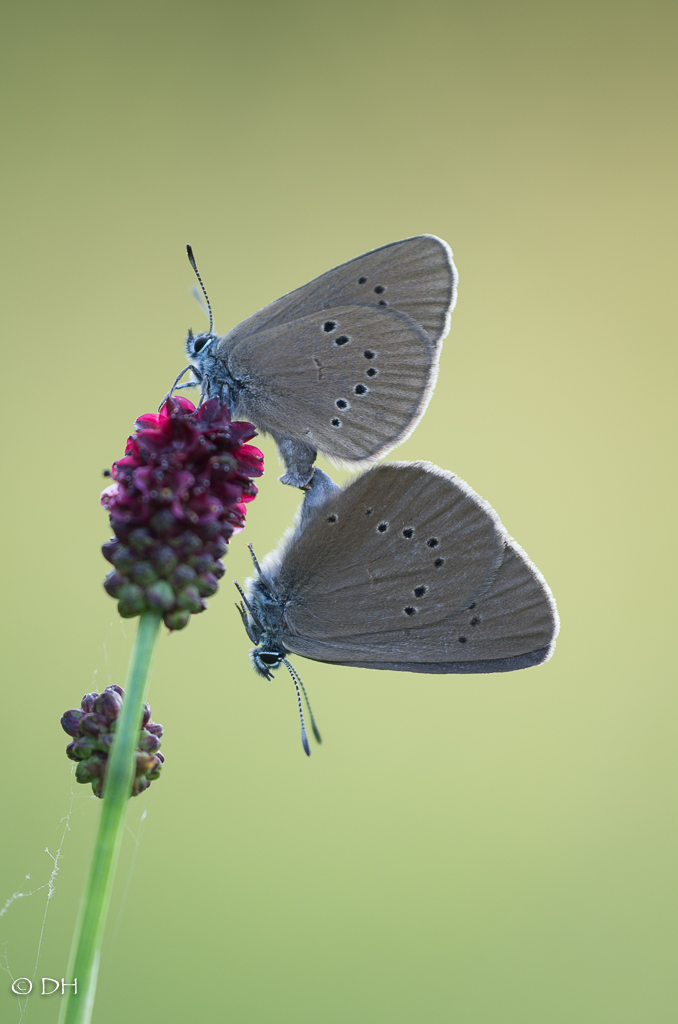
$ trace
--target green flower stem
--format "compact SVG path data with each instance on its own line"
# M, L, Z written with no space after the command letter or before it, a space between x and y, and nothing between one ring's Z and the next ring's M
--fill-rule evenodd
M62 1001L59 1024L90 1024L95 997L102 939L122 837L126 811L135 773L135 753L142 721L143 706L152 658L161 620L160 612L145 612L141 615L128 673L125 695L107 765L101 816L87 883L81 904L72 944L67 981L77 980L77 996L70 987Z

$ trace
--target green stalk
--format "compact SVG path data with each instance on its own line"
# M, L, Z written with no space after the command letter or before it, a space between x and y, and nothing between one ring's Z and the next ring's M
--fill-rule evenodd
M135 774L135 754L141 726L144 701L152 658L161 620L160 612L144 612L141 616L130 663L125 694L107 764L101 816L87 882L80 908L72 943L66 982L77 980L77 996L70 987L62 1001L59 1024L90 1024L95 997L102 939L123 832L126 810Z

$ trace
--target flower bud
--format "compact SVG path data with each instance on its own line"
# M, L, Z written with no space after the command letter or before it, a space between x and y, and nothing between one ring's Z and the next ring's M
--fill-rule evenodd
M109 559L121 573L127 573L131 570L135 563L137 556L131 548L119 544L117 549L113 552L112 557Z
M107 731L108 725L107 719L102 715L95 712L84 714L80 721L80 734L89 736L96 737L103 731Z
M196 586L187 586L177 593L177 607L181 609L186 610L192 613L198 613L203 610L203 603L198 590Z
M142 728L138 745L139 749L148 753L154 754L161 746L159 738L148 731Z
M195 533L184 531L176 540L176 546L183 556L187 556L201 550L203 545L201 539Z
M218 589L218 582L215 576L209 572L204 573L196 579L195 584L199 592L204 597L212 596Z
M190 620L191 611L174 609L164 614L164 620L165 624L170 631L177 631L186 627Z
M120 591L125 584L125 579L115 569L110 571L106 576L103 584L104 588L109 595L113 597L117 597Z
M154 546L154 542L148 530L144 528L138 528L131 531L129 535L129 544L132 549L139 554L143 554Z
M120 541L114 537L102 545L102 553L105 559L112 563L113 563L113 556L120 546Z
M153 754L146 753L145 751L137 751L136 756L136 765L135 772L136 776L145 776L148 771L152 770L155 766L155 758Z
M75 709L69 709L61 718L61 723L62 727L67 734L73 737L79 736L79 724L84 714L83 711Z
M96 749L106 754L109 752L113 742L114 736L114 732L108 732L100 735L96 742Z
M214 563L211 553L207 551L203 551L197 554L189 556L186 560L186 567L191 567L194 571L192 579L195 575L211 570Z
M207 545L207 548L213 556L215 558L220 558L227 553L227 543L223 536L218 536Z
M176 566L178 561L177 556L170 546L162 546L154 551L152 557L152 563L158 573L162 576L169 576Z
M115 691L106 689L99 696L96 702L95 707L97 712L105 717L108 722L116 718L122 706L122 696Z
M155 534L159 537L164 538L170 536L173 532L176 526L176 520L174 514L168 509L160 509L151 520L150 524Z
M84 784L92 781L97 778L102 777L105 770L106 761L102 754L94 753L85 760L80 761L76 767L75 773L77 781Z
M134 582L143 587L147 587L156 581L157 576L150 562L146 561L139 561L131 568L130 575Z
M197 575L196 570L189 565L181 562L177 567L172 575L172 581L176 586L180 588L189 583L193 582Z
M89 757L94 751L98 743L98 737L88 736L80 736L70 745L72 755L74 760L83 760Z
M146 600L151 607L157 608L163 611L169 611L175 604L175 595L172 586L165 580L158 580L145 590Z
M117 594L120 604L131 610L133 614L139 614L143 611L145 606L144 591L140 586L132 583L126 583Z

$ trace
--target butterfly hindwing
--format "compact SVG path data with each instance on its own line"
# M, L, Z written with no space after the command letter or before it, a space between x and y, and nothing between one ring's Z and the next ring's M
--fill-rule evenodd
M396 444L412 429L424 411L437 371L437 355L425 331L404 313L382 308L342 306L266 329L236 345L229 357L229 372L243 387L237 392L236 417L256 422L260 430L300 441L330 457L357 460L373 457Z
M425 463L383 465L363 475L339 494L330 497L282 552L273 583L283 602L283 640L289 651L317 660L358 666L439 673L505 671L540 663L550 655L558 628L555 605L543 578L506 533L493 510L462 481Z
M490 588L503 557L506 533L490 507L459 479L423 462L377 466L331 497L315 513L284 554L277 576L280 592L286 595L285 617L293 633L327 639L335 637L349 640L393 630L410 630L419 625L434 623L451 611L463 608Z

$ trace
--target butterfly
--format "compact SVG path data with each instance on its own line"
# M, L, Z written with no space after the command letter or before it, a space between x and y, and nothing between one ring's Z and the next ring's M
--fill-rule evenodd
M249 421L274 439L286 468L281 482L303 488L310 483L318 451L332 460L356 465L385 454L408 436L425 411L436 380L441 344L449 329L450 315L456 300L457 274L448 244L433 235L418 235L375 249L338 266L264 307L223 335L214 335L211 308L189 245L188 254L206 298L210 320L209 332L187 336L186 351L190 362L173 386L183 387L177 383L188 369L202 386L203 396L228 401L233 418Z
M250 654L254 669L266 678L283 663L290 671L297 687L304 749L310 754L301 707L300 679L287 658L292 654L337 665L437 674L506 672L542 664L551 657L560 625L554 600L543 577L516 542L507 533L495 511L460 478L425 461L376 465L341 489L317 468L301 506L299 520L278 548L260 564L254 558L256 575L247 582L239 608L247 634L255 645Z

